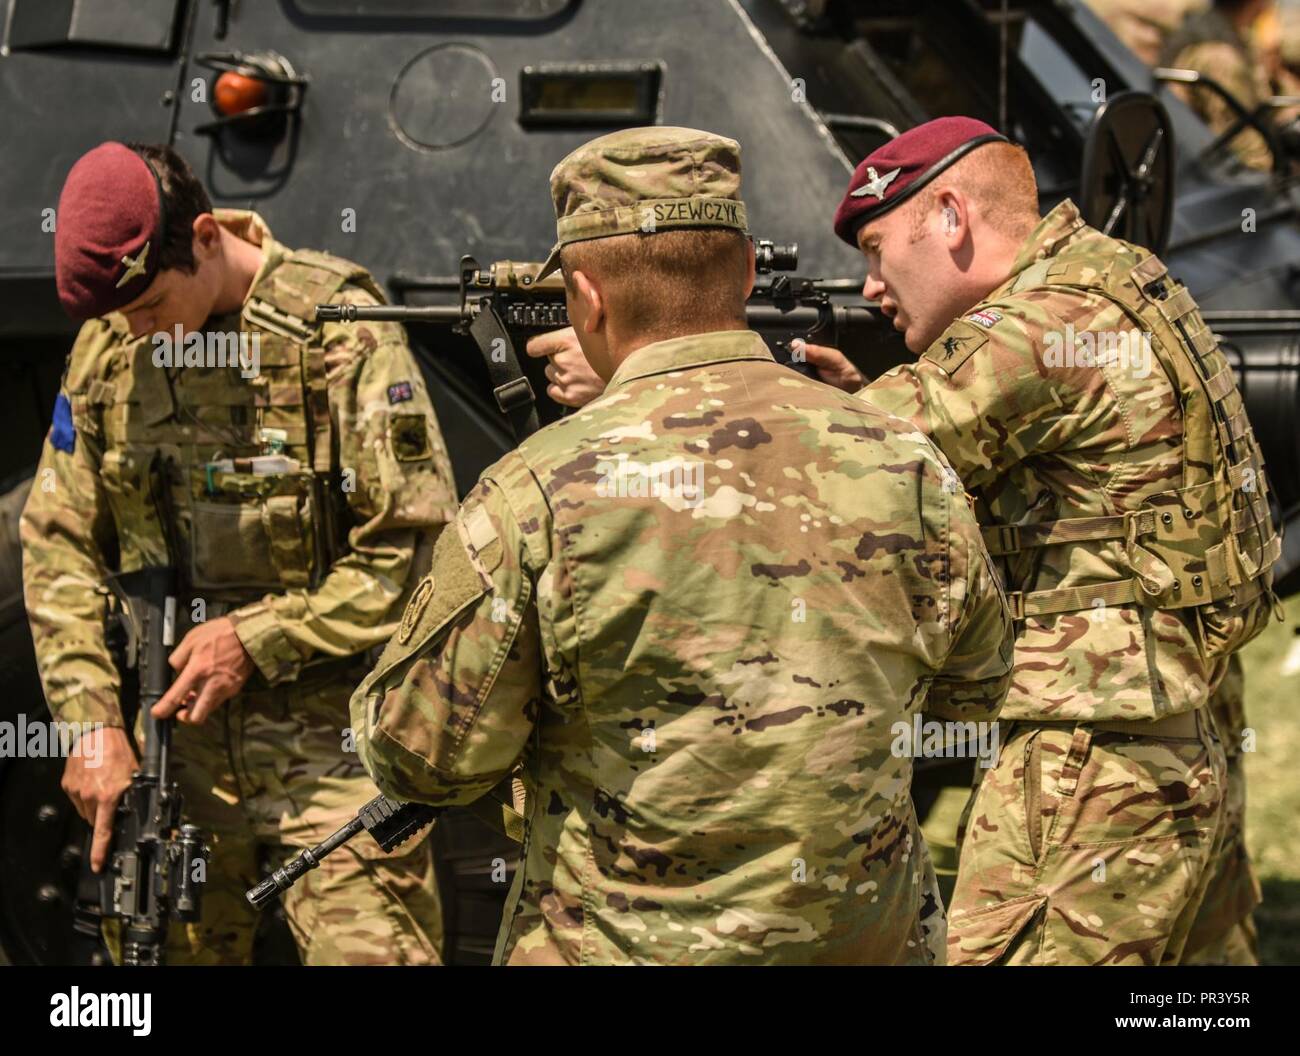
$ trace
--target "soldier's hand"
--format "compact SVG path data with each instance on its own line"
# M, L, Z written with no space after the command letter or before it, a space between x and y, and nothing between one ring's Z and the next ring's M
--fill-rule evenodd
M573 327L532 337L526 344L526 353L533 358L548 357L550 361L544 370L548 381L547 393L556 402L569 407L582 407L603 393L606 383L592 370L582 351Z
M160 719L176 716L182 722L201 724L220 706L237 694L254 671L255 665L236 633L232 622L227 616L200 624L190 630L168 659L177 674L171 687L152 709L153 716Z
M866 384L862 374L842 352L834 348L808 343L799 338L791 342L792 352L800 346L803 348L805 361L815 369L819 378L825 383L851 393L855 392Z
M139 765L124 728L94 728L82 734L78 744L78 751L68 756L61 784L79 814L93 829L91 856L92 870L97 873L104 868L110 848L115 810Z

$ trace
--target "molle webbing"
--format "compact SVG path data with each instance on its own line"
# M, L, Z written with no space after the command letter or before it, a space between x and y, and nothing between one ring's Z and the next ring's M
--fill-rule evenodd
M315 318L317 304L330 303L345 285L353 283L366 289L382 302L385 298L368 274L356 265L320 252L302 250L294 252L266 276L253 292L244 312L250 321L301 346L303 350L302 370L307 414L312 430L312 469L326 477L331 471L333 443L323 350L318 339L321 327Z
M981 531L992 555L1007 556L1033 548L1122 540L1131 576L1099 584L1009 595L1016 618L1136 602L1162 608L1183 608L1227 600L1244 606L1271 585L1270 567L1280 554L1281 540L1271 524L1262 458L1231 368L1186 287L1173 284L1163 263L1152 254L1139 258L1115 256L1100 270L1093 254L1040 261L1018 277L1009 289L1055 289L1074 294L1101 294L1118 306L1145 333L1152 333L1151 351L1177 391L1185 430L1182 487L1150 498L1142 509L1115 515L1072 518L1027 525L991 525Z

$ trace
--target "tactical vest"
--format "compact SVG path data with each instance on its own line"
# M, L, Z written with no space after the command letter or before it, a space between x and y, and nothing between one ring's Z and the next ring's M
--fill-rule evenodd
M245 333L258 335L258 369L254 377L241 377L241 365L159 368L151 340L136 342L125 353L133 359L118 377L94 382L87 396L105 442L101 475L117 529L121 569L127 571L171 557L191 593L235 605L270 591L314 587L346 545L342 489L337 466L337 441L330 417L324 357L314 306L331 301L345 284L356 284L383 301L383 295L363 268L321 252L295 251L260 279L244 305L239 324ZM254 473L250 458L268 453L269 446L298 464L286 472ZM163 460L167 488L160 492L158 456ZM234 469L223 472L213 464L228 459Z
M1157 256L1126 246L1098 278L1095 253L1084 259L1067 254L1031 265L1008 287L1010 293L1030 289L1103 296L1121 308L1138 330L1151 333L1151 351L1175 389L1183 420L1182 477L1180 487L1147 498L1138 509L1111 516L1078 517L1028 525L991 525L984 528L985 541L994 556L1010 556L1035 548L1121 541L1127 566L1121 577L1111 582L1008 595L1016 619L1132 603L1160 609L1191 610L1206 660L1230 654L1261 631L1277 601L1272 592L1272 566L1280 554L1282 542L1271 517L1263 460L1231 368L1185 286L1173 279Z

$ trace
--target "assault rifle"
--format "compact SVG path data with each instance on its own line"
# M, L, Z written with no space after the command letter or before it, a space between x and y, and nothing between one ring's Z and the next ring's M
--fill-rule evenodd
M116 808L109 868L97 876L87 872L85 881L95 908L79 913L78 930L89 932L103 916L121 921L121 964L131 966L156 966L164 963L169 921L196 921L200 912L200 884L204 878L197 865L207 855L203 833L197 826L183 822L183 799L169 771L172 721L154 718L152 708L168 690L172 673L167 657L175 642L176 581L172 567L157 566L111 577L110 586L119 603L118 620L125 670L136 674L143 739L140 767Z
M139 766L116 808L108 869L97 875L89 870L89 836L73 927L88 938L99 939L99 922L106 917L121 921L121 964L128 966L156 966L164 964L169 921L191 922L198 919L208 851L201 829L183 821L183 800L169 767L173 719L158 720L151 711L168 690L173 676L168 657L175 643L177 579L175 569L174 517L164 458L156 453L148 471L149 489L167 561L107 578L115 603L105 634L123 676L124 701L134 683L139 722L143 732Z
M393 284L402 289L440 289L449 284L458 290L458 304L414 306L317 305L317 321L393 321L444 324L474 339L486 364L497 406L506 415L518 440L539 428L534 393L516 348L531 336L568 326L563 277L557 272L538 280L541 264L499 260L484 269L472 256L462 257L458 281L396 279ZM797 266L798 247L759 239L755 244L756 272L767 277L757 282L747 305L748 326L765 337L779 361L807 373L811 372L790 349L794 338L841 348L872 338L878 343L894 337L889 321L865 304L838 305L833 298L857 295L861 284L853 280L821 280L791 275Z
M380 794L364 805L353 819L314 847L303 851L246 893L246 898L255 907L262 908L280 893L288 890L305 873L317 867L322 859L361 832L366 830L385 852L390 852L418 833L433 821L441 808L423 804L397 801Z

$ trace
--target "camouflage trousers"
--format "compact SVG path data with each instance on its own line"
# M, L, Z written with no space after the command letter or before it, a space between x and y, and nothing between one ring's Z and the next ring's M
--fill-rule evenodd
M315 844L348 821L362 805L378 793L354 753L344 751L344 730L348 725L348 701L358 677L295 684L239 694L200 727L174 726L173 762L188 819L203 828L211 848L199 922L169 928L168 964L250 964L259 914L245 899L246 890L301 849ZM322 861L282 897L283 909L303 964L440 964L442 923L429 840L412 841L387 855L364 833Z
M1251 915L1261 900L1260 886L1245 843L1246 789L1242 740L1245 727L1244 674L1238 655L1233 654L1222 682L1208 703L1227 756L1227 783L1224 835L1213 862L1210 882L1188 938L1182 963L1197 965L1258 965L1257 937Z
M1221 837L1225 767L1223 749L1203 708L1189 723L1196 736L1173 737L1113 732L1087 724L1016 722L1006 731L999 759L978 784L963 820L958 873L949 916L948 963L956 965L1007 964L1177 964L1210 878L1216 843Z

